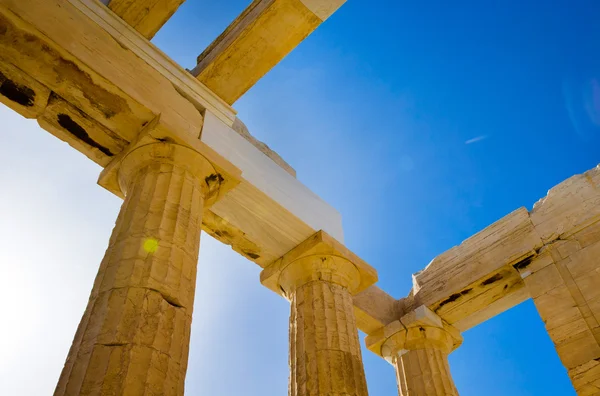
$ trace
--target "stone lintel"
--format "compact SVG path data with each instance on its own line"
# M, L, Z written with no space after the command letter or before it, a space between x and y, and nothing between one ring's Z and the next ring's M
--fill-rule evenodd
M459 292L469 285L478 280L494 274L506 266L510 266L522 260L535 255L536 250L542 247L543 243L534 228L527 209L519 208L464 241L459 245L452 248L434 258L423 270L413 275L413 288L415 296L428 306L449 296L454 293Z
M278 294L287 297L294 287L295 282L305 282L310 280L317 275L319 279L342 284L348 288L353 295L366 289L377 281L377 274L376 270L327 233L321 230L306 240L264 269L261 273L261 283Z
M497 221L456 246L434 258L428 266L421 271L413 275L413 288L411 294L405 299L404 310L408 312L421 305L426 305L446 322L462 330L466 330L523 301L528 297L523 291L524 286L516 268L536 256L538 251L543 245L526 208L520 208Z
M367 334L371 334L388 324L397 319L402 311L401 302L385 292L376 285L372 285L363 291L353 296L354 310L358 328Z

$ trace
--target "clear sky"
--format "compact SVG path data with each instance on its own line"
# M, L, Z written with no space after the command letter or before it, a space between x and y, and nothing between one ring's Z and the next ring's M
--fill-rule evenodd
M600 4L596 1L413 1L351 0L240 100L235 106L253 134L281 154L298 171L298 178L342 213L347 246L379 270L380 286L397 299L407 294L411 286L411 274L423 268L431 259L520 206L530 208L553 185L600 163ZM100 168L38 127L1 107L2 139L0 146L0 240L0 296L3 312L0 331L0 395L51 395L80 318L121 202L95 184ZM288 303L259 284L257 266L203 234L187 385L188 395L284 395L287 391ZM575 394L531 300L465 333L463 346L450 356L451 369L461 396L530 395L571 396ZM195 58L250 1L188 0L153 41L183 66L192 69ZM397 391L392 367L368 351L363 353L370 396L390 396Z

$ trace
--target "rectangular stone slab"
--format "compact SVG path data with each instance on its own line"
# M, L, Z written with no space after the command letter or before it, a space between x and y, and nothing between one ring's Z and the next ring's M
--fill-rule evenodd
M225 219L233 226L243 231L246 237L254 241L260 242L261 252L253 252L261 256L266 255L271 261L280 257L319 230L324 230L338 240L343 241L343 232L340 214L289 173L274 162L242 136L212 115L207 112L201 137L201 141L208 145L241 170L243 180L240 185L229 193L213 206L212 211L217 215ZM261 265L269 264L269 260L256 258Z

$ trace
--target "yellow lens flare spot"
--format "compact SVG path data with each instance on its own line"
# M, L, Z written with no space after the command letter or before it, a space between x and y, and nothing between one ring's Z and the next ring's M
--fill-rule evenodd
M149 253L154 253L157 251L158 247L158 240L157 240L153 238L148 238L144 243L143 247L146 252Z

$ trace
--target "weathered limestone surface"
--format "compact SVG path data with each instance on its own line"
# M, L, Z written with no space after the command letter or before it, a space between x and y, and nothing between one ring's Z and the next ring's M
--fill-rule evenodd
M239 185L211 208L214 214L227 220L230 225L241 230L245 236L259 246L260 250L251 252L248 257L263 268L279 258L318 231L322 229L338 240L343 241L343 230L340 214L289 173L253 145L250 141L209 113L206 113L201 141L222 155L235 166L242 170L242 179Z
M533 256L543 243L535 231L526 208L520 208L484 229L457 246L439 255L423 270L413 276L413 289L408 298L403 301L404 311L408 312L421 305L426 305L447 322L463 331L527 299L527 294L522 292L524 285L514 265Z
M290 369L289 396L345 395L367 396L367 389L353 308L352 294L367 287L376 281L376 275L373 269L323 232L319 232L298 246L261 273L261 280L264 285L281 294L291 301L290 328Z
M381 333L367 337L367 345L369 349L388 360L395 367L399 392L399 396L459 396L452 379L448 362L448 354L458 347L462 342L462 338L459 332L426 307L422 306L386 326Z
M538 233L547 243L536 258L519 267L522 277L561 359L579 396L600 395L600 166L582 175L575 176L551 190L546 198L537 204L530 215Z
M358 328L365 333L370 334L399 318L402 311L402 307L401 302L397 300L375 285L373 285L353 297L355 314L357 321Z
M367 395L367 390L356 324L353 313L352 298L346 287L333 283L319 280L309 282L297 288L291 295L290 333L290 365L291 369L289 395Z
M355 326L370 333L370 346L381 354L398 349L391 357L398 370L401 392L421 394L455 394L446 360L449 333L456 347L455 329L466 330L532 296L579 395L600 395L600 224L600 167L559 184L530 212L517 210L438 257L414 277L414 289L399 302L375 286L376 272L324 232L301 242L321 228L341 242L343 235L340 215L295 179L295 171L268 147L250 136L230 105L345 2L341 0L256 0L199 58L194 77L147 41L183 1L101 0L107 7L95 0L0 0L0 101L27 118L36 118L41 126L105 168L100 184L114 193L127 196L57 390L57 394L180 394L183 390L196 259L200 227L262 267L262 283L292 301L290 324L291 394L366 394ZM410 328L410 317L422 306L433 310L443 325L432 320ZM223 196L211 207L217 184Z
M582 174L575 175L549 190L547 196L535 204L531 214L531 220L544 243L550 243L557 239L563 239L596 222L600 217L600 165Z
M458 392L452 380L448 363L448 354L442 348L433 348L413 349L408 349L403 353L399 353L393 357L392 363L395 367L398 386L400 396L457 396ZM418 332L414 329L408 333L407 338L411 339L419 336L426 337L444 337L440 334L431 335L431 328L423 328L426 330Z
M17 68L11 64L0 62L0 102L27 118L35 118L43 112L48 102L50 94L50 90L35 79L23 73ZM0 26L2 26L2 20L0 16Z
M159 143L139 147L124 158L119 171L120 182L126 196L94 285L87 308L78 329L54 395L183 395L187 363L203 207L204 203L218 191L220 180L211 164L199 154L188 148L166 143Z

